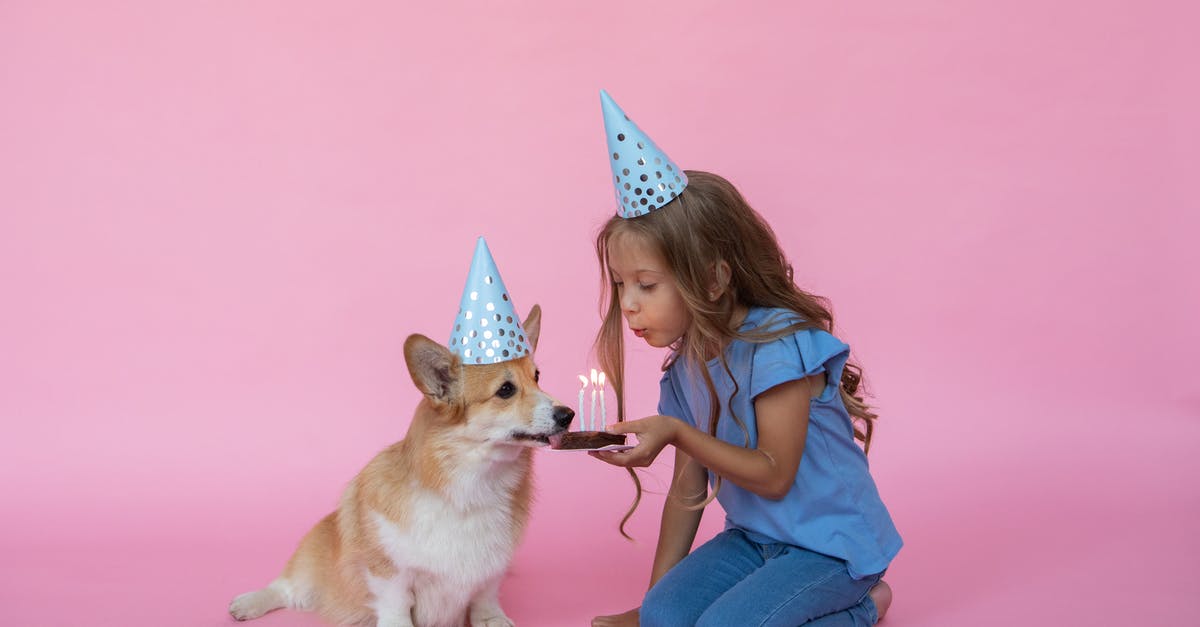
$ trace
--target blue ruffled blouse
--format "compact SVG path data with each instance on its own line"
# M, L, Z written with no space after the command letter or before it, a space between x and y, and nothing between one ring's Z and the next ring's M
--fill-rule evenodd
M784 499L772 501L724 480L716 498L726 512L726 528L739 528L759 543L784 542L844 560L852 577L861 578L885 571L903 543L869 473L866 455L854 440L852 422L837 389L849 354L849 346L824 330L806 329L764 344L733 340L724 353L734 380L714 358L707 365L722 405L716 436L733 445L757 448L758 436L753 401L761 393L785 382L825 373L828 381L822 393L811 401L805 447L794 483ZM701 375L689 376L689 366L680 358L663 375L658 413L677 417L708 433L709 400ZM758 328L779 329L802 319L796 313L783 309L751 308L742 325L743 332ZM729 414L732 395L732 408L745 427L745 433ZM710 483L716 479L710 471Z

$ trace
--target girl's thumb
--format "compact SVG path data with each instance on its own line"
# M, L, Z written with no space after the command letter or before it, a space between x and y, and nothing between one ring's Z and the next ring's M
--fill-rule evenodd
M618 422L608 426L607 430L609 433L622 434L636 432L636 429L629 428L630 422Z

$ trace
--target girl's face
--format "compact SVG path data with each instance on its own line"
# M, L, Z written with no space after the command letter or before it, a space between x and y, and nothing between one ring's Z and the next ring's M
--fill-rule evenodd
M682 337L690 326L691 317L673 276L661 254L640 235L625 233L616 235L608 240L609 271L616 286L616 294L623 314L632 332L653 347L667 347Z

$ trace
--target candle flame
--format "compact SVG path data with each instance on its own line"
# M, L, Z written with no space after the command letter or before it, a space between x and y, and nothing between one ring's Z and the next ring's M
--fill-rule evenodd
M605 385L606 378L606 374L602 371L600 371L598 377L598 384L602 389Z
M591 369L590 374L591 383L594 385L598 384L597 383L597 370L595 369Z
M586 387L588 383L588 378L581 374L578 376L581 382L581 389Z

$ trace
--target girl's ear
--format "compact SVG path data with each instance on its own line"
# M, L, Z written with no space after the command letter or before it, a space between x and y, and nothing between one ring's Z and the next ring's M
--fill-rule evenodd
M724 295L729 286L731 279L731 269L728 263L724 260L720 260L713 265L712 273L713 275L713 280L709 287L708 294L710 301L716 301Z

